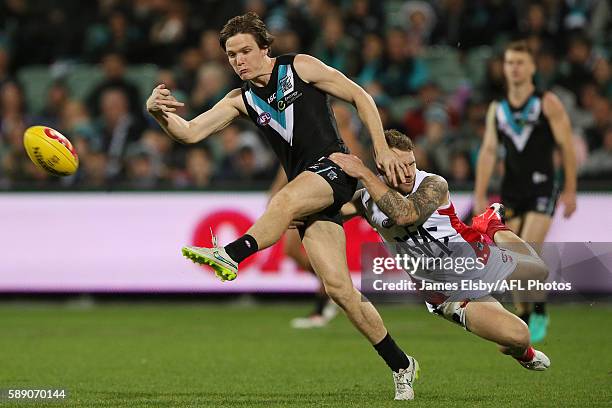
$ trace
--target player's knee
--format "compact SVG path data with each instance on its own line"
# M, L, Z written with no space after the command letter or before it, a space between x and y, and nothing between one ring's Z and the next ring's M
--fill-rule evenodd
M268 209L285 212L290 215L295 214L296 202L296 198L287 192L282 190L277 193L274 196L271 200L268 206Z
M517 324L510 328L506 336L506 341L504 345L513 350L523 350L530 346L530 335L529 330L526 324L522 322L517 322Z

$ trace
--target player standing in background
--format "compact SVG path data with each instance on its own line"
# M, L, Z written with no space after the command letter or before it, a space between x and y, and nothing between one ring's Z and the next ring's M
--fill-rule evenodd
M525 241L533 245L543 243L550 227L558 198L564 207L564 218L570 217L576 208L576 162L572 139L572 130L568 115L558 97L550 92L542 93L536 90L533 81L536 68L533 54L523 40L508 44L504 53L504 73L507 89L506 98L492 102L487 113L485 136L478 156L474 197L474 213L479 214L488 206L487 189L497 158L498 144L502 143L505 149L505 171L501 188L501 200L505 207L509 227ZM545 309L545 299L534 303L533 311L529 304L516 299L517 314L530 326L532 342L542 341L546 335L549 319ZM553 162L553 154L556 146L560 147L564 173L564 186L559 198L558 187L555 182L555 170Z
M417 362L401 350L387 331L378 312L353 285L347 266L345 238L340 211L343 204L351 200L358 181L347 175L327 157L332 153L347 151L338 133L329 102L329 95L353 104L372 138L377 165L392 177L394 184L405 181L404 176L408 170L386 144L380 117L372 97L341 73L313 57L304 54L270 57L271 36L258 15L252 12L229 20L221 31L220 42L234 71L244 82L242 88L232 90L211 109L188 121L173 113L181 105L162 84L154 89L147 102L147 109L169 136L183 143L196 143L221 130L241 114L249 117L265 135L279 159L289 181L270 201L264 213L244 235L224 247L217 247L213 238L213 248L183 247L183 254L198 263L211 265L221 280L233 280L237 276L238 264L251 255L277 242L293 220L308 217L300 232L302 242L313 267L323 282L327 293L346 313L353 324L373 345L392 371L395 387L395 399L406 400L414 398L412 383L418 370Z
M484 214L473 218L473 226L469 227L459 220L451 200L446 181L440 176L417 169L411 139L396 130L385 131L386 141L410 169L405 182L395 188L386 173L382 179L370 171L357 157L336 152L329 157L348 174L359 179L365 187L356 193L352 201L343 206L342 215L346 218L359 215L365 218L370 224L389 245L388 249L397 253L397 243L401 241L403 253L419 254L435 258L479 258L485 265L480 269L476 267L463 271L419 270L410 275L416 280L444 283L458 283L466 281L496 283L506 280L512 281L545 280L549 270L534 250L503 224L503 206L494 203ZM500 351L515 358L522 366L530 370L543 371L549 367L550 361L546 355L531 346L529 329L523 321L508 311L485 289L458 289L444 292L432 291L422 292L426 298L429 311L461 326L480 337L498 344ZM497 245L493 246L487 243L485 235Z

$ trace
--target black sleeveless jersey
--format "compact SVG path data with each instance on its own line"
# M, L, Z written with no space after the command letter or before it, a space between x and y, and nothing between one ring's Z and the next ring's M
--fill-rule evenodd
M502 196L514 199L541 196L551 196L555 183L555 173L553 161L553 151L556 145L548 120L543 112L543 105L542 94L536 92L530 96L524 104L517 108L512 107L507 98L499 101L495 114L495 121L498 138L505 148L505 173L502 183Z
M335 119L326 93L301 80L293 67L294 55L280 55L276 59L270 80L265 87L257 87L247 80L241 88L243 98L249 117L263 133L278 157L290 181L295 178L299 173L318 160L335 152L348 152L339 135Z

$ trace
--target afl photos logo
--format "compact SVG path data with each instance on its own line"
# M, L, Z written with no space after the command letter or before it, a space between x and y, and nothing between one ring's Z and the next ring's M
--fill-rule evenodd
M262 112L257 119L257 123L261 126L265 126L266 125L270 122L271 118L271 115L267 112Z

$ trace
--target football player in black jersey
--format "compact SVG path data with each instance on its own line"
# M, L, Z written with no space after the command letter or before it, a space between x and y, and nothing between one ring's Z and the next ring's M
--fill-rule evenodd
M576 208L576 164L570 120L559 98L551 92L540 92L535 88L533 79L536 69L534 57L524 41L509 43L504 52L504 70L507 92L502 100L492 102L488 110L485 135L478 158L474 196L474 213L479 214L488 206L487 189L497 158L499 143L505 147L505 169L501 190L501 200L505 207L509 227L523 239L536 247L545 241L558 198L564 207L564 218L570 217ZM545 301L535 302L532 310L529 304L521 302L517 297L517 313L529 324L533 342L541 341L545 337L549 320L545 310ZM563 167L564 183L560 196L555 181L555 171L553 163L554 148L560 148Z
M260 129L277 155L289 181L271 200L265 212L243 236L224 247L217 247L213 238L213 248L183 247L183 254L197 263L210 265L221 280L233 280L237 276L238 264L249 256L276 243L294 219L307 219L300 231L303 244L314 269L321 279L329 296L344 310L353 324L372 344L391 369L395 384L395 399L414 399L412 384L418 369L415 359L405 354L389 335L378 312L353 285L346 261L345 238L340 211L343 204L351 200L358 180L347 175L327 157L333 153L347 151L339 136L333 113L329 104L329 95L353 104L372 138L377 166L391 176L394 185L404 181L408 168L387 145L378 111L371 96L341 73L311 56L303 54L271 57L272 38L265 25L254 12L229 19L220 34L220 42L234 71L244 82L242 88L232 90L211 109L188 121L173 112L181 105L163 84L155 88L147 102L147 109L171 138L183 143L196 143L219 131L240 115L248 116Z

